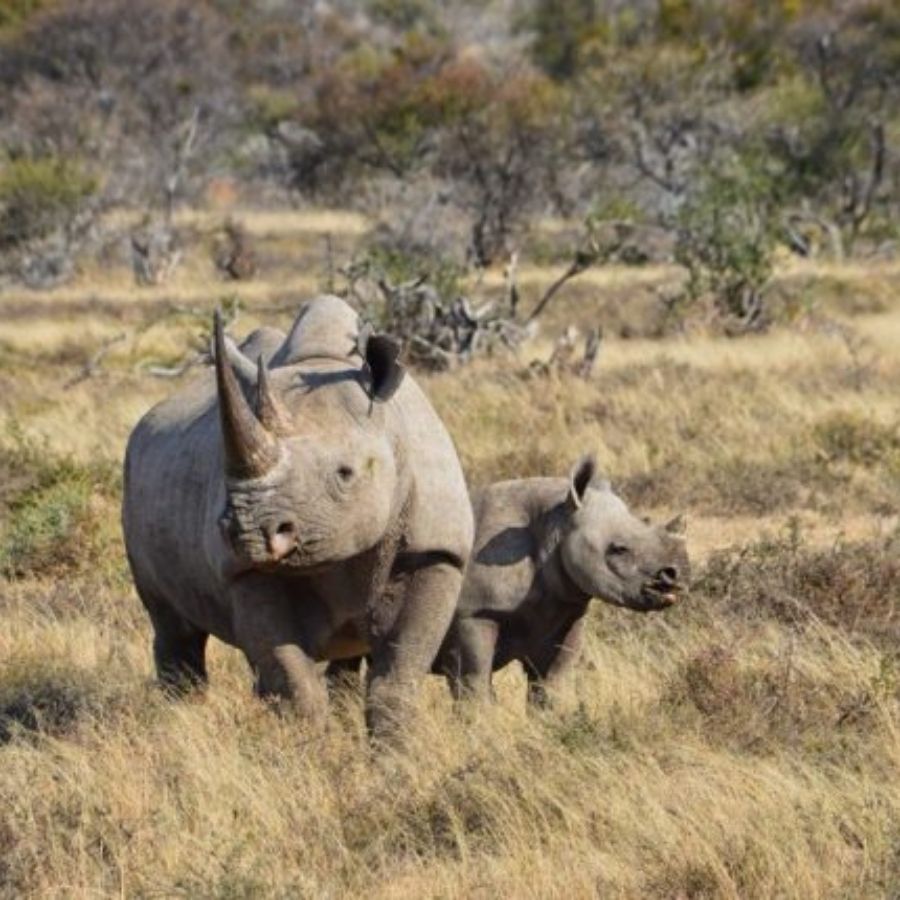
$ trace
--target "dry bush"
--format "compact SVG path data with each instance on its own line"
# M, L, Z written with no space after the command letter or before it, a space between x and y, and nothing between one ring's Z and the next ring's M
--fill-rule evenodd
M109 721L136 699L134 694L125 692L117 682L111 679L109 671L98 672L95 668L71 664L39 650L5 659L0 668L0 745L31 734L55 737L70 736L82 721L100 716Z
M839 630L849 638L863 638L891 653L900 642L900 613L898 587L900 572L900 534L878 541L855 542L839 541L828 548L811 548L804 544L796 528L784 536L764 540L714 555L702 579L702 588L714 603L719 613L747 620L769 617L788 625L802 626L814 621L823 622Z

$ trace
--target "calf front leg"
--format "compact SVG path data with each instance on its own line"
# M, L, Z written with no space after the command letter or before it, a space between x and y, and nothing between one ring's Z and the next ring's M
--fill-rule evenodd
M558 688L572 670L580 655L586 618L582 616L573 623L560 641L556 642L549 647L546 654L538 654L536 658L527 660L525 667L528 683L527 701L530 707L537 708L544 708L551 704L553 691Z
M375 638L367 674L366 722L374 740L400 738L420 681L430 670L452 619L462 582L462 573L459 567L448 561L437 561L414 571L408 577L399 612L386 634Z
M451 625L440 657L440 671L446 676L453 700L470 699L487 702L492 699L492 674L494 657L499 628L496 623L486 619L457 617Z

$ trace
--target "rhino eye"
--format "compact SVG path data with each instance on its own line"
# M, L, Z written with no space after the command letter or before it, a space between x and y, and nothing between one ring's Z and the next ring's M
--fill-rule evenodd
M607 554L612 557L624 558L631 555L631 551L627 546L620 544L612 543L607 546Z
M340 465L337 471L338 478L343 483L349 483L353 478L355 474L354 469L348 465Z

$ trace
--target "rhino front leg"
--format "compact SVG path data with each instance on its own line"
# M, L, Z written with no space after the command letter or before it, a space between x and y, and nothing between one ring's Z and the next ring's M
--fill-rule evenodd
M177 696L183 696L194 688L206 685L207 673L205 661L205 650L209 634L192 625L166 603L152 598L146 598L141 592L141 598L150 616L154 631L153 652L158 681L169 692Z
M260 697L286 699L315 727L322 727L328 709L326 684L313 659L305 648L310 640L315 640L316 623L299 621L296 610L297 604L290 599L265 600L257 596L241 596L234 601L234 625L236 641L247 657L255 676L255 691Z
M402 738L402 727L408 717L420 680L429 672L451 621L462 584L462 573L459 567L448 561L439 561L416 570L409 575L400 610L388 632L381 638L374 641L367 673L366 719L370 734L374 740Z
M586 618L582 616L573 623L561 640L556 642L550 647L545 655L539 654L535 660L528 660L525 665L528 682L527 700L531 707L544 708L551 704L553 691L559 687L573 669L580 655Z

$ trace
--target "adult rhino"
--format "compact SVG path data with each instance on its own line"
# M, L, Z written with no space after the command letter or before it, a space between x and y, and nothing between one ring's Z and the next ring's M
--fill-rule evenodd
M473 538L473 515L457 454L448 433L423 393L397 362L397 345L388 338L362 333L356 313L338 297L323 296L304 305L287 337L269 328L255 332L239 349L225 337L219 316L215 320L215 368L147 413L132 432L126 452L123 521L127 552L137 591L153 622L155 667L161 682L176 689L207 680L204 651L210 634L242 650L253 668L258 693L290 698L313 721L324 716L327 693L315 662L365 654L372 658L366 705L367 722L375 737L393 730L418 679L429 670L452 617Z

